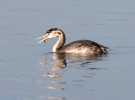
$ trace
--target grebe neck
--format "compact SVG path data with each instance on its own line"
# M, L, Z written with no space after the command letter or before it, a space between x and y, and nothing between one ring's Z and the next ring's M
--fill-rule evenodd
M54 46L53 45L53 50L51 51L55 52L59 52L62 47L64 46L66 39L65 35L63 31L60 31L59 39L58 40Z

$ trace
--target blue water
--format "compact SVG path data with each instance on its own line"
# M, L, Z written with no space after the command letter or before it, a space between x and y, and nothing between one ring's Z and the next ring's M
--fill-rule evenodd
M1 0L0 3L0 61L0 100L80 100L84 99L86 100L90 99L99 100L135 100L135 78L134 80L135 72L135 51L135 9L135 0L115 0L111 1L103 0L99 1L95 0L82 0L84 1L70 0L66 1L60 0L55 1L51 0L39 0L41 1L33 0L25 0L21 1L15 0ZM66 34L67 39L66 43L76 40L81 39L88 39L92 40L109 47L110 49L107 55L104 55L95 57L91 56L67 55L59 55L51 52L53 46L58 39L51 39L45 42L46 44L42 43L38 44L36 38L42 36L46 31L53 27L57 27L63 30Z

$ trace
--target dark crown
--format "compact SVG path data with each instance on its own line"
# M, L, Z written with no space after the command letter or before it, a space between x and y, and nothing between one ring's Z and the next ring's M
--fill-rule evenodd
M53 31L60 30L57 28L53 28L49 29L46 33L51 33Z

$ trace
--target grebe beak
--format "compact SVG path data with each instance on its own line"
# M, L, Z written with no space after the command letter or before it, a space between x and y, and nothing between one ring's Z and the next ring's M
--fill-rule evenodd
M48 34L46 34L36 39L37 40L41 38L45 38L41 40L37 43L40 43L44 41L46 43L47 38L48 40Z

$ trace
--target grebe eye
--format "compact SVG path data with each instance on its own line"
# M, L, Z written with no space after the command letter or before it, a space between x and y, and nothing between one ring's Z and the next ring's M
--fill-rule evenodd
M59 31L58 34L61 34Z

